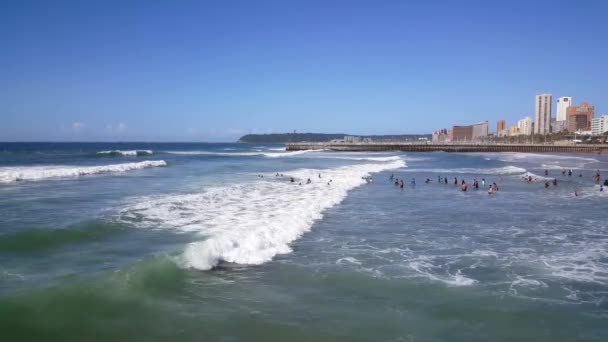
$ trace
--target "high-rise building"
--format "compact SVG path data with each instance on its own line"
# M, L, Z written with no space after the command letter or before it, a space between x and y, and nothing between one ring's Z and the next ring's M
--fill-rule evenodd
M556 121L566 121L567 119L567 108L573 105L572 101L572 97L561 97L557 99L557 108Z
M542 94L540 95L536 95L535 100L535 123L534 134L546 134L550 133L550 128L552 108L552 94Z
M569 132L586 131L591 130L591 122L594 116L594 107L589 105L587 102L583 102L579 107L573 106L568 107L567 112L567 127Z
M519 128L519 134L522 135L531 135L532 133L532 121L530 117L526 117L518 121L517 127Z
M506 124L505 120L500 120L497 122L497 126L496 133L497 135L501 135L501 134L506 128Z
M593 136L594 135L599 135L608 132L608 115L603 115L595 119L594 117L592 120L591 127Z

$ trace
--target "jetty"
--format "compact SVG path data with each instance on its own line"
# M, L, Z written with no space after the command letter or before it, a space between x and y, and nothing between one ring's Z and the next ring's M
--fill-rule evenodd
M512 152L535 153L599 153L608 152L608 144L571 144L567 145L549 144L457 144L409 143L387 143L383 142L357 143L321 143L299 142L297 143L289 143L285 146L287 151L317 150L344 151L345 152L375 152L392 151L415 152L433 152L437 151L450 152Z

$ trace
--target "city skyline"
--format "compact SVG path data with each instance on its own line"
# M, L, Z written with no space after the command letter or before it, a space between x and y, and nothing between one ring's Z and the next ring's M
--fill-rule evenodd
M0 57L3 76L0 80L0 141L234 141L243 134L297 132L368 134L400 134L427 133L448 123L462 124L503 119L512 124L522 117L534 115L529 94L551 93L593 103L597 116L608 112L606 55L608 48L600 43L608 34L608 28L599 24L608 4L600 1L575 3L549 1L496 3L479 2L455 3L320 3L284 3L276 1L220 3L185 3L180 6L151 5L141 2L102 4L59 2L51 3L7 3L0 12L0 39L4 52ZM550 52L537 50L539 36L546 46L561 47L564 40L593 48L593 53L582 54L571 48ZM535 12L551 7L553 18L548 22L538 23ZM580 16L590 25L562 25Z

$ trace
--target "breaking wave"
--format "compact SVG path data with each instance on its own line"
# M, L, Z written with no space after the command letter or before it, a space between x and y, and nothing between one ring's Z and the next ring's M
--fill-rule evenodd
M348 191L366 183L363 177L372 173L406 166L404 160L396 160L389 163L355 165L326 170L304 169L283 173L287 176L296 178L296 183L280 182L271 177L251 183L209 189L203 192L190 194L174 194L141 198L121 210L118 214L119 219L142 227L159 228L170 228L182 231L195 232L201 235L201 240L188 245L178 261L182 267L208 270L223 262L243 264L260 264L271 260L274 256L291 252L289 244L311 229L314 222L322 218L324 211L340 203L347 195ZM304 183L308 178L312 180L311 184ZM323 178L317 177L320 172Z
M101 151L97 152L97 155L104 156L146 156L153 155L153 151L151 150L109 150L107 151Z
M147 161L96 166L66 166L60 165L16 167L0 167L0 183L8 183L20 181L34 181L55 178L77 177L81 176L106 173L124 172L146 168L153 167L167 166L167 164L163 159L158 161Z
M254 156L260 156L272 158L276 158L293 156L300 155L312 152L319 152L323 150L304 150L302 151L274 152L265 152L261 151L247 152L224 152L202 151L165 151L170 154L185 155L207 155L214 156L231 157Z

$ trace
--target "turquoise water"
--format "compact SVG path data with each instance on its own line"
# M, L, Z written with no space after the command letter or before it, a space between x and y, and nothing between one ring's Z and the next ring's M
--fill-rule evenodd
M0 144L0 337L4 340L96 340L339 341L512 341L608 341L608 253L607 192L600 192L593 178L598 169L603 177L608 171L608 159L603 155L384 153L285 152L281 145L197 144ZM462 192L453 177L471 184L473 178L499 184L499 192L491 196L481 189ZM559 183L545 188L544 170ZM388 177L404 178L405 188L395 187ZM438 184L437 177L448 177L448 184ZM573 169L573 176L562 175L562 169ZM529 173L536 180L530 184L523 179ZM372 184L361 178L372 175Z

